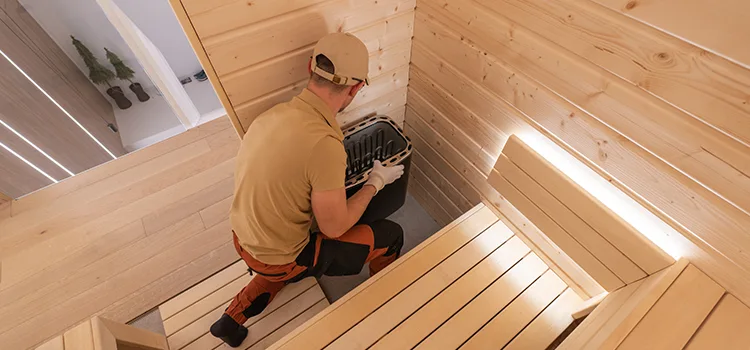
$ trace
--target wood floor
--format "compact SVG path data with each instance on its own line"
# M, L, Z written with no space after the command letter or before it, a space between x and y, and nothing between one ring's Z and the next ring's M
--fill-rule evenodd
M201 350L228 348L217 338L208 333L209 327L220 317L230 301L253 277L248 274L244 262L239 261L158 307L164 323L164 327L170 349ZM249 335L238 349L265 349L330 305L315 278L308 278L283 288L262 313L249 319L245 324L249 331Z
M2 349L25 349L38 344L95 315L101 315L116 321L127 322L238 260L231 243L230 227L227 216L233 185L234 158L239 144L237 135L226 118L220 118L165 141L86 172L6 205L0 205L0 342Z
M506 348L511 349L545 349L573 320L571 315L584 301L561 279L488 208L481 204L466 213L376 275L275 344L273 349L458 349Z

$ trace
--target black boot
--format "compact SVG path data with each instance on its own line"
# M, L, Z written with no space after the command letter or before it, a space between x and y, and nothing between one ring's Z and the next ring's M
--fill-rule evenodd
M210 331L212 335L220 339L230 346L235 348L241 345L241 344L248 334L247 328L239 324L227 314L223 314L222 317L211 326Z

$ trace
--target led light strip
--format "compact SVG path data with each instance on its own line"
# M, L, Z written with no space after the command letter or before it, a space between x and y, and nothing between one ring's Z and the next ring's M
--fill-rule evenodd
M70 175L70 176L74 176L75 174L66 168L53 158L21 134L11 127L0 118L0 124L12 132L32 147L43 155L48 159Z
M94 141L107 153L114 159L118 158L111 152L95 137L84 127L69 113L43 89L28 75L0 49L0 54L12 65L22 74L40 91L51 101L68 117L82 130Z
M29 161L1 142L0 141L0 146L31 167L49 179L55 183L58 183L58 181Z

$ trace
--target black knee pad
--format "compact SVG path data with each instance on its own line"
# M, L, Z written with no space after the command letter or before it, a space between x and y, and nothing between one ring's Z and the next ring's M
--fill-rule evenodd
M404 233L402 227L398 224L392 221L383 219L384 220L378 220L370 224L370 226L374 234L374 249L389 248L384 256L389 256L393 254L399 254L404 243Z
M268 304L270 300L271 294L267 292L259 295L256 299L251 302L250 306L242 312L245 317L250 318L259 314L265 309Z

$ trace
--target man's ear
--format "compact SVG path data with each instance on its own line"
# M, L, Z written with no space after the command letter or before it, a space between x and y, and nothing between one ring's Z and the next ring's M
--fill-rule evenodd
M350 90L350 96L354 97L363 87L365 83L364 82L360 82L352 87Z
M308 62L307 67L308 75L311 76L312 74L312 57L311 57Z

